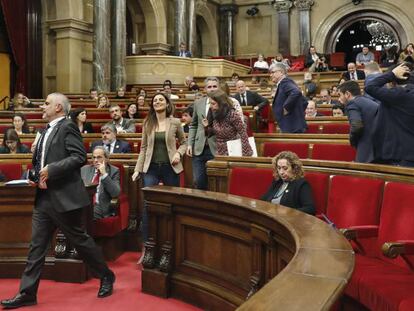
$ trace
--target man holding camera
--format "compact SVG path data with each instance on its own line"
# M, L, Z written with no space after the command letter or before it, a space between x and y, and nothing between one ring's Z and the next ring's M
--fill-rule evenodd
M414 88L412 70L412 64L404 63L396 67L391 71L380 75L367 83L365 90L368 94L380 101L377 117L377 123L374 135L374 154L376 162L395 165L414 167ZM397 84L395 87L389 88L383 86L391 82Z

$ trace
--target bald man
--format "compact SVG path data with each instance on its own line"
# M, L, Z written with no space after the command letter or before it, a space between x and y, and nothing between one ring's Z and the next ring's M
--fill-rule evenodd
M268 104L268 100L259 94L255 92L248 90L247 89L244 81L240 80L239 79L236 83L236 88L237 92L233 97L237 100L238 100L241 106L253 106L255 110L260 110L265 106Z

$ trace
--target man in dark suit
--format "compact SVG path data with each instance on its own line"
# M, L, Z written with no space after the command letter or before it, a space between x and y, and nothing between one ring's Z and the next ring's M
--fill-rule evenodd
M183 42L181 42L179 47L179 51L176 54L176 56L182 57L191 58L192 56L191 52L186 49L186 44Z
M365 78L365 74L363 70L357 70L356 67L355 63L351 62L349 64L348 62L347 69L349 69L345 72L344 72L342 76L344 80L348 81L351 80L364 80Z
M316 104L313 100L308 100L307 102L307 106L305 112L305 118L312 118L317 117L324 116L324 114L319 113L317 109Z
M109 109L110 116L112 119L112 121L107 123L110 123L114 125L117 131L117 133L135 133L136 131L135 125L133 120L131 119L127 119L122 117L122 112L120 106L117 104L113 104Z
M112 294L115 276L106 264L102 254L92 238L86 233L82 225L83 208L89 206L90 202L88 195L80 175L80 169L86 160L86 153L82 141L81 135L75 124L65 117L70 111L70 103L65 95L58 93L51 93L42 106L43 118L49 123L39 139L33 157L34 173L31 178L33 185L37 187L35 202L32 219L32 238L26 266L22 276L19 292L14 298L2 301L1 304L4 308L8 309L37 304L37 294L41 273L54 231L59 228L85 261L96 273L102 279L97 297L104 297Z
M287 77L286 67L282 64L275 64L271 71L270 76L271 80L275 83L277 88L274 99L272 104L272 108L275 119L276 120L281 131L285 133L302 133L306 130L306 126L304 110L307 104L300 90L294 81Z
M319 94L321 99L316 102L317 106L322 105L339 105L340 103L340 102L331 98L331 91L328 89L321 89L320 94Z
M253 106L255 111L260 110L264 107L264 106L268 104L268 100L256 92L250 91L251 90L246 90L246 86L244 81L239 79L236 83L236 86L237 92L233 97L237 100L238 100L241 106Z
M345 105L350 125L350 135L349 137L351 145L357 149L356 162L368 163L373 161L374 157L372 139L373 129L376 123L376 117L378 109L378 103L366 97L361 95L361 91L359 85L356 81L347 81L338 86L340 97L340 99Z
M119 196L121 191L120 186L120 176L118 168L109 164L109 152L102 146L97 146L93 149L92 156L92 164L83 166L81 169L81 176L85 185L96 184L97 186L96 193L94 197L94 218L97 219L108 217L114 214L114 211L111 206L111 200Z
M105 147L109 154L116 153L130 153L131 151L130 145L126 141L118 140L117 137L117 132L115 127L112 123L107 123L101 127L102 139L97 141L92 142L91 148L93 151L96 146L105 146Z
M413 74L405 63L403 63L387 73L379 75L368 83L365 88L366 93L380 101L377 117L377 124L374 133L374 150L375 162L404 166L414 167L414 93ZM390 82L399 84L395 87L391 88L383 87Z
M316 61L316 64L322 55L316 52L316 50L315 46L310 46L309 50L305 57L305 68L308 68L312 66Z

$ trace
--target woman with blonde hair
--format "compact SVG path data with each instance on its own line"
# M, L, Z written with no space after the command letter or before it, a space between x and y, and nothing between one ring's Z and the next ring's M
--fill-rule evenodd
M98 98L97 99L97 108L109 108L110 106L110 102L108 97L104 94L99 94Z
M282 151L272 159L272 164L274 171L274 179L269 189L261 198L262 200L271 202L275 204L279 204L296 209L305 213L313 215L315 214L315 209L313 200L311 187L304 177L304 173L301 161L295 153L288 151Z

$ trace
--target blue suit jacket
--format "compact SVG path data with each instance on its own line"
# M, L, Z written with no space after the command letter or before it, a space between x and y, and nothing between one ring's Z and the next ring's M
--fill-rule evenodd
M190 51L185 51L185 57L190 58L192 57L192 55ZM180 56L181 52L182 51L177 51L175 55L176 56Z
M303 96L300 90L294 81L287 77L285 77L280 82L273 101L272 108L274 116L282 132L287 133L302 133L306 130L306 125L304 109L307 105L306 100ZM283 115L283 111L284 107L288 111L288 115Z
M131 151L131 149L129 143L125 141L119 140L117 138L114 149L112 152L113 153L130 153ZM95 147L98 146L103 146L103 144L102 140L97 141L93 142L92 141L91 148L91 153Z
M347 104L346 108L350 126L350 142L357 150L356 161L366 163L374 161L373 143L372 141L373 133L376 123L376 117L379 104L376 102L364 96L357 96Z
M395 75L390 71L375 78L367 83L365 90L369 95L381 101L378 111L377 120L377 124L374 135L374 151L376 160L385 161L399 161L403 160L410 161L414 161L414 84L409 84L405 87L398 86L391 88L382 87L388 82L395 81Z

